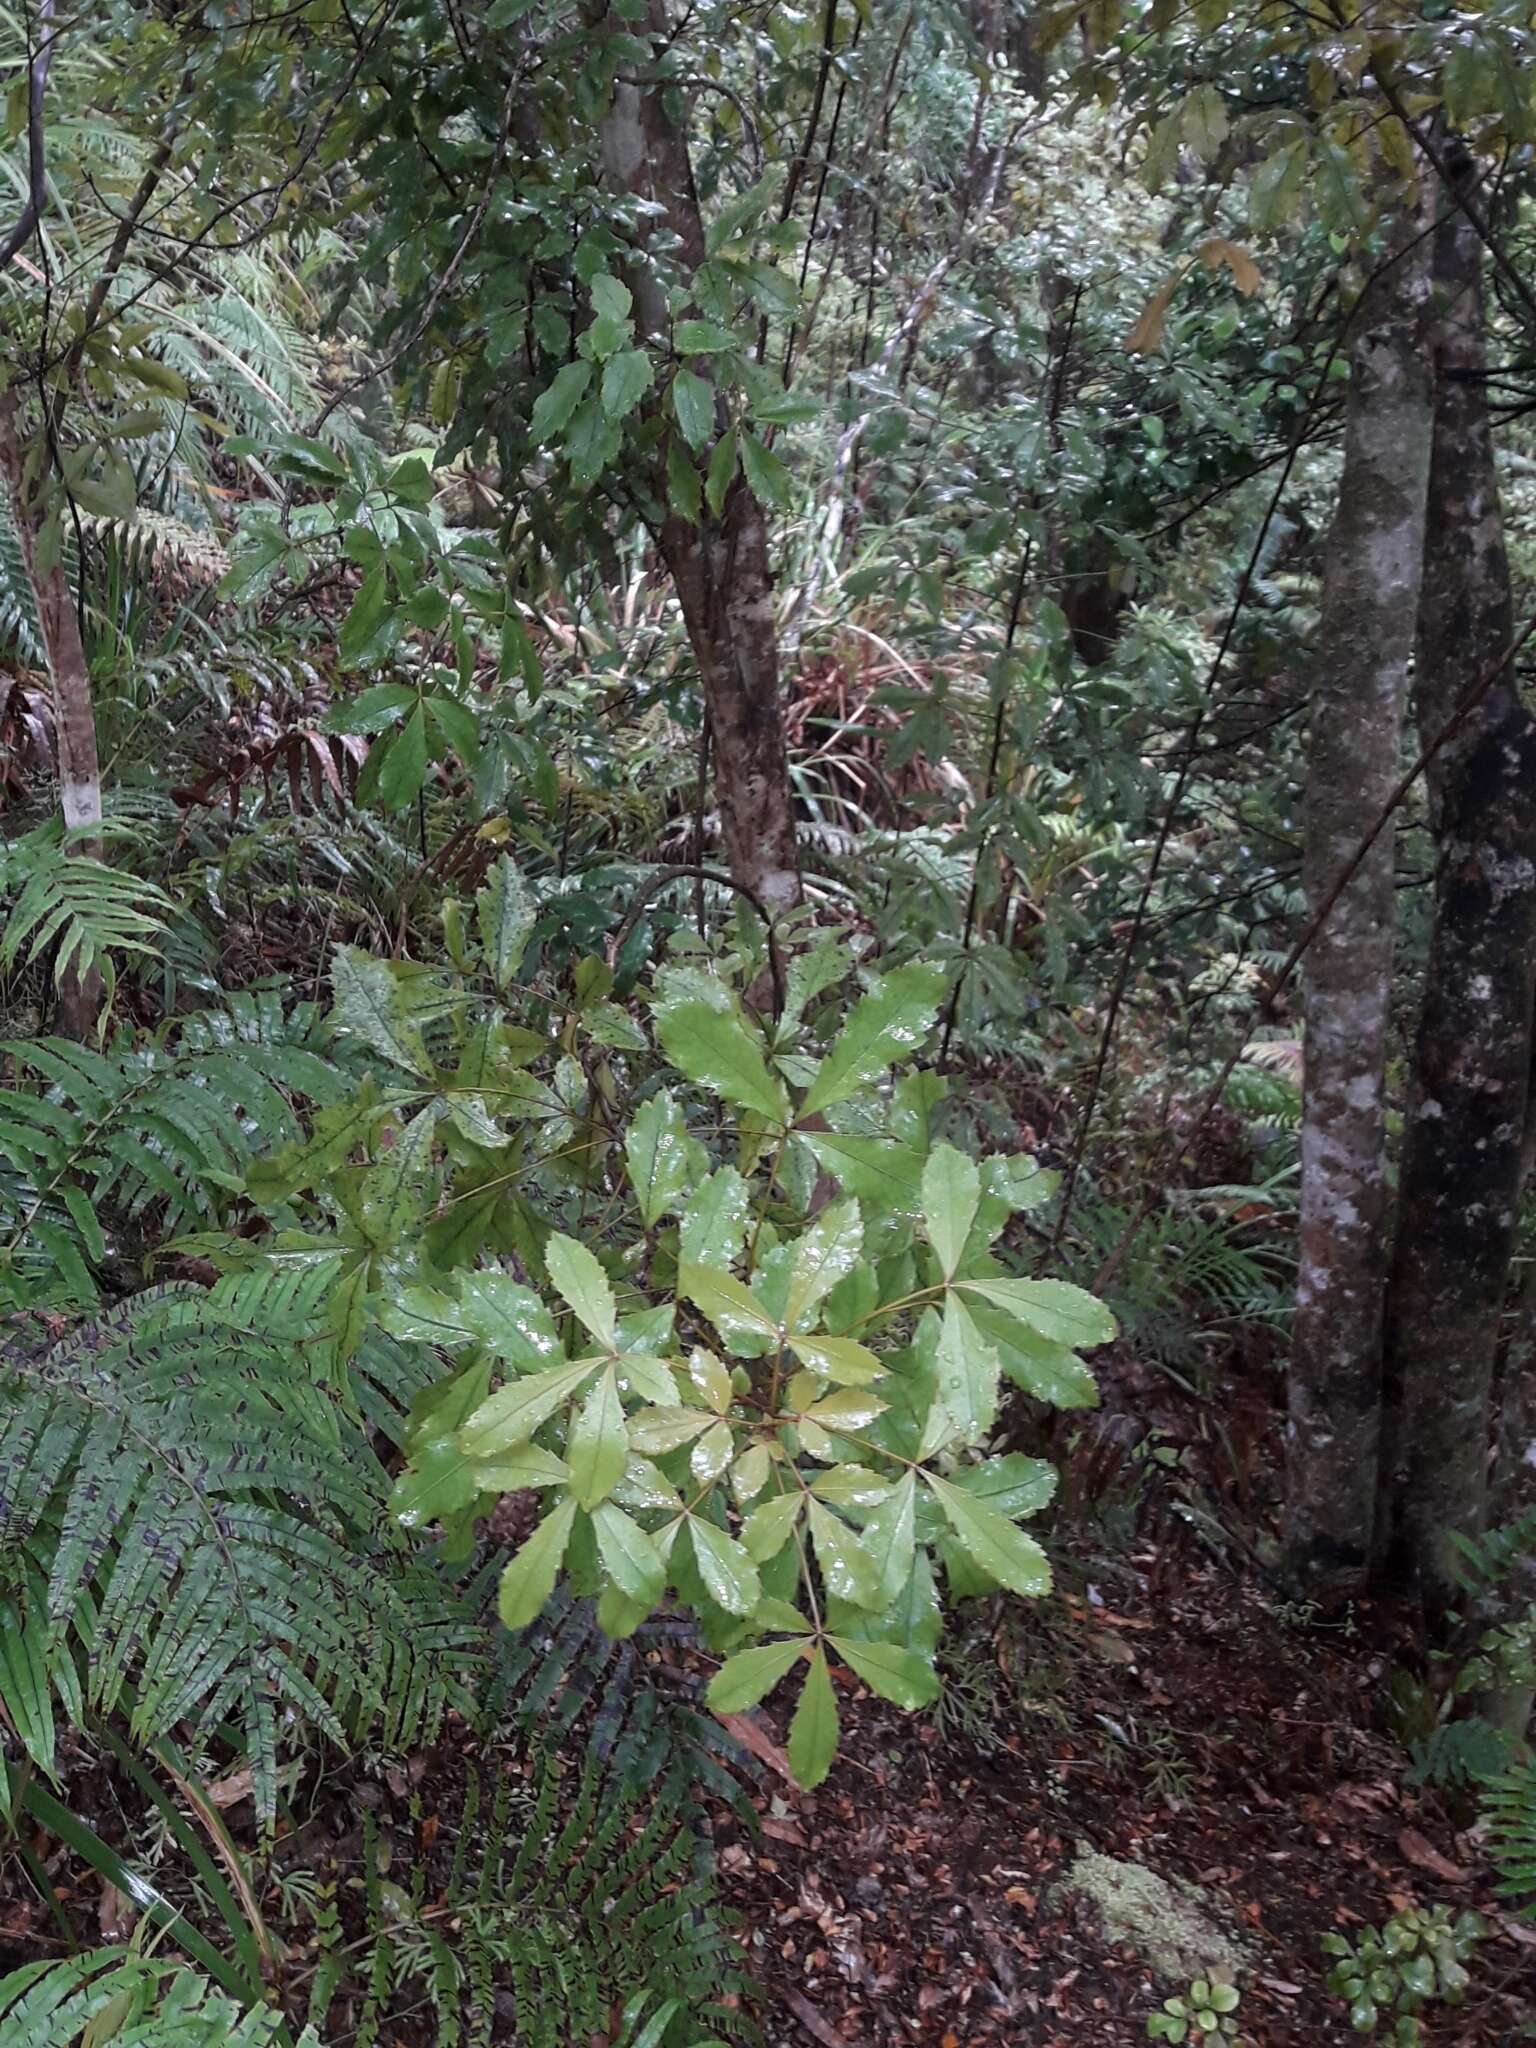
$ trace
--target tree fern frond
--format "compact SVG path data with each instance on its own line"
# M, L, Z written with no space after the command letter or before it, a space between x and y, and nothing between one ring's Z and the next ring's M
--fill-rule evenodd
M12 1041L3 1048L21 1072L19 1083L0 1094L0 1304L24 1308L47 1302L91 1305L97 1297L96 1275L118 1235L153 1220L168 1234L214 1223L248 1162L291 1141L300 1133L289 1097L321 1105L341 1099L351 1078L327 1055L315 1006L302 1005L286 1019L275 994L235 996L223 1009L188 1017L151 1045L102 1054L61 1039Z
M380 1549L388 1484L364 1423L317 1380L310 1348L243 1320L231 1306L189 1289L168 1289L137 1298L36 1358L12 1345L0 1371L0 1577L29 1624L45 1618L50 1661L69 1660L90 1711L125 1710L133 1739L146 1743L180 1725L206 1741L226 1722L242 1730L262 1816L275 1812L278 1716L290 1710L337 1740L367 1736L389 1747L429 1740L484 1633L433 1568L403 1548Z

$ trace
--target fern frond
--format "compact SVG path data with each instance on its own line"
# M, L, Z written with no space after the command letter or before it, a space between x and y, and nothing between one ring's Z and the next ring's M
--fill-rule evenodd
M268 2048L282 2033L282 2016L269 2007L243 2009L186 1966L169 1959L126 1955L120 1950L101 1949L64 1960L34 1962L0 1979L0 2040L23 2048L76 2048L84 2042L111 2042L114 2048ZM319 2048L317 2037L307 2028L296 2048Z
M96 1276L119 1235L154 1225L165 1235L214 1223L248 1162L298 1137L290 1095L321 1105L344 1096L351 1080L323 1051L317 1011L307 1004L285 1018L279 999L270 993L232 997L224 1009L192 1016L150 1045L101 1053L62 1039L14 1041L0 1048L33 1083L0 1090L0 1306L91 1305L97 1298Z
M1482 1816L1487 1824L1492 1857L1499 1872L1499 1894L1515 1901L1523 1917L1536 1917L1536 1759L1516 1764L1486 1784L1480 1801Z
M183 1723L194 1741L211 1740L224 1723L238 1728L252 1764L257 1808L269 1822L275 1810L279 1724L291 1712L339 1742L367 1735L391 1748L430 1739L483 1633L437 1573L403 1548L380 1549L389 1486L363 1421L316 1376L310 1348L188 1288L143 1295L35 1359L13 1346L0 1371L0 1578L30 1624L42 1613L59 1694L95 1713L125 1712L132 1739L147 1744Z

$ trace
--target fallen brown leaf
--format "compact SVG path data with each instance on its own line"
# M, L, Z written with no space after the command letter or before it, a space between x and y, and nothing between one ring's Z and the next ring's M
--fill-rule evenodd
M1405 1827L1398 1833L1397 1842L1400 1851L1407 1861L1451 1884L1467 1883L1468 1873L1443 1855L1417 1830Z

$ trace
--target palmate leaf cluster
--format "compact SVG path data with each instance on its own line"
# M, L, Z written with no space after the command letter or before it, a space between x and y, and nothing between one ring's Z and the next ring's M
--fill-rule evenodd
M545 1511L501 1579L500 1616L514 1630L535 1620L562 1580L596 1598L600 1625L622 1639L671 1596L697 1615L722 1665L709 1703L727 1713L750 1705L803 1666L789 1754L805 1783L824 1777L837 1743L835 1667L908 1708L935 1696L939 1569L955 1595L1001 1586L1029 1598L1050 1588L1045 1551L1019 1524L1049 1503L1055 1474L1036 1459L985 1454L1005 1378L1060 1407L1090 1404L1094 1382L1079 1352L1113 1336L1114 1318L1082 1289L1014 1272L995 1249L1016 1215L1050 1196L1053 1180L1026 1157L969 1158L939 1137L944 1084L907 1068L936 1019L945 978L922 964L866 976L855 1001L823 1002L855 966L841 942L828 940L791 962L779 1017L765 1025L736 989L749 965L680 955L653 976L648 1027L613 998L613 971L597 960L577 966L575 1005L508 1004L536 912L526 885L504 857L467 917L450 905L443 921L453 973L337 951L332 1027L371 1071L351 1096L316 1113L304 1138L247 1172L246 1186L276 1226L267 1240L200 1238L204 1251L241 1269L286 1263L329 1274L328 1327L343 1355L377 1331L439 1355L448 1373L413 1404L393 1509L406 1528L440 1527L466 1552L475 1522L506 1492L537 1493Z

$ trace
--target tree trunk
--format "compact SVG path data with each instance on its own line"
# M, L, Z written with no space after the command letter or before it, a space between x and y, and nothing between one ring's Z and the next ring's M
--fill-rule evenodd
M1536 729L1511 674L1501 678L1431 767L1430 795L1438 854L1433 925L1400 1177L1397 1234L1388 1300L1380 1551L1415 1576L1432 1624L1457 1601L1452 1535L1482 1529L1487 1502L1492 1378L1518 1215L1536 983ZM1436 400L1425 570L1418 620L1417 711L1426 743L1440 731L1512 642L1513 607L1487 403L1483 247L1462 213L1449 211L1434 243Z
M75 849L99 858L101 850L102 793L95 721L85 655L75 603L65 571L62 545L56 545L46 563L42 546L44 516L37 484L28 485L25 451L18 430L15 392L0 393L0 467L43 642L54 696L58 775L64 825L67 831L85 830ZM82 1041L92 1034L100 1012L102 989L101 976L92 968L81 976L70 969L59 976L56 988L57 1025L64 1034Z
M1296 1587L1326 1601L1346 1598L1362 1586L1371 1557L1378 1446L1386 1183L1384 1074L1393 956L1393 833L1385 829L1341 892L1307 956L1303 1009L1305 1045L1299 1274L1289 1385L1286 1565ZM1329 901L1368 827L1386 810L1399 769L1406 685L1420 585L1432 427L1432 398L1422 332L1426 269L1415 253L1411 219L1397 241L1397 259L1374 283L1357 315L1342 478L1323 591L1306 800L1303 884L1313 916Z
M738 469L716 516L702 506L697 523L672 510L662 520L658 544L674 583L699 674L712 741L722 835L732 876L776 912L800 901L801 889L783 720L767 529L761 504ZM677 245L673 258L689 279L705 261L705 234L685 135L667 115L661 82L639 85L619 79L602 128L608 176L658 209ZM652 344L665 345L671 316L653 260L637 263L632 278L637 326ZM604 14L599 21L629 39L646 30L659 57L669 34L663 0L650 0L644 27ZM722 405L716 411L721 432L728 426Z

